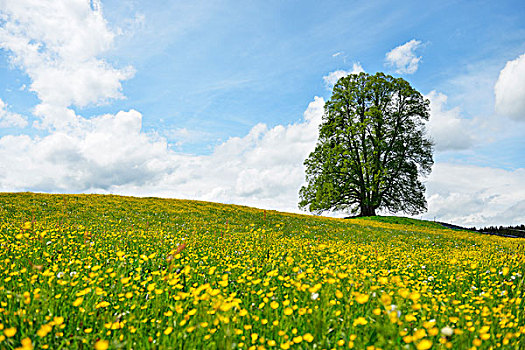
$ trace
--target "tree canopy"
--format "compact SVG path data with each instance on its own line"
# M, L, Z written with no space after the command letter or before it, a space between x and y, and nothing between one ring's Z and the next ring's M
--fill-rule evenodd
M365 216L376 215L376 210L386 210L390 212L403 212L414 215L426 211L427 205L424 195L424 187L420 179L420 175L424 176L430 173L433 162L433 143L427 136L425 123L429 118L429 102L405 80L380 73L373 75L360 73L349 75L340 79L334 87L330 100L326 102L323 119L319 129L319 138L315 149L305 161L306 171L306 185L301 188L299 206L312 212L335 211L345 211Z

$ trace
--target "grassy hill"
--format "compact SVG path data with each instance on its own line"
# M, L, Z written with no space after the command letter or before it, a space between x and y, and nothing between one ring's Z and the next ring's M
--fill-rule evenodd
M94 195L52 195L25 193L13 194L0 194L0 348L86 349L199 348L285 349L318 348L394 349L469 348L488 349L492 347L521 348L525 345L524 281L525 265L525 239L510 239L445 229L431 222L395 217L381 217L347 220L265 211L248 207L193 201Z

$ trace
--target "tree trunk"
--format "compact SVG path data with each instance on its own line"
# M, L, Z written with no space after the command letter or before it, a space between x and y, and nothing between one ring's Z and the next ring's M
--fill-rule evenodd
M370 216L376 216L375 209L374 207L364 205L366 206L361 206L359 216L363 217Z

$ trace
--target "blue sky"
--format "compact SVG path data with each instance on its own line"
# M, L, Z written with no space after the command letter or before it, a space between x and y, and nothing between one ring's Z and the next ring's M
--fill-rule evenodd
M519 101L525 98L525 6L522 1L491 2L487 1L360 1L252 1L243 3L224 1L49 1L21 0L15 4L0 0L0 94L1 104L0 152L5 156L0 168L0 190L29 190L51 192L94 192L204 199L296 211L297 191L305 177L301 162L312 149L321 106L331 96L326 81L338 71L348 73L356 69L372 73L380 71L404 78L432 101L432 117L429 129L436 142L435 171L428 181L429 218L437 215L463 224L522 223L525 219L519 208L525 207L525 193L508 189L525 180L525 138L525 108ZM39 176L33 176L10 164L26 161ZM472 180L460 189L456 176L466 176ZM274 149L288 149L289 157L276 156ZM499 178L498 184L486 184L486 177Z

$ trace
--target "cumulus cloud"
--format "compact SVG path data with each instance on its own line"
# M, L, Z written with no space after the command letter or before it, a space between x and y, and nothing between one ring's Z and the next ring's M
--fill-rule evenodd
M439 163L434 165L432 173L428 179L427 186L427 196L429 211L424 217L431 219L435 218L439 221L449 222L469 227L474 226L521 224L525 221L525 189L522 184L525 178L525 169L507 170L488 167L484 167L446 163Z
M421 41L420 41L414 39L393 49L386 54L385 60L387 65L391 67L395 68L395 72L399 74L412 74L416 72L422 56L416 56L415 51L422 45Z
M99 57L112 47L115 35L108 27L101 10L99 1L77 0L58 1L46 0L0 1L0 19L2 23L0 30L0 47L10 53L10 59L13 65L23 70L32 80L29 89L36 93L41 102L35 109L35 114L42 119L41 127L62 127L76 121L66 107L74 106L83 107L89 104L101 104L113 99L123 98L121 82L132 77L134 72L132 67L117 69Z
M5 136L0 139L0 189L6 191L22 191L27 190L51 192L83 192L95 189L104 191L114 186L129 184L141 185L156 179L158 175L171 169L176 163L169 160L166 140L141 132L142 116L136 111L132 110L127 112L120 112L115 115L105 115L83 121L83 127L65 132L57 131L46 136L32 138L26 135L12 136Z
M309 105L304 113L302 122L288 125L278 125L271 128L261 123L254 126L245 137L234 137L217 146L212 154L205 156L193 156L173 153L169 158L178 166L170 171L164 171L159 181L141 186L130 185L114 186L110 191L117 193L138 195L153 195L169 197L188 198L256 206L262 208L292 211L297 211L298 191L304 180L304 160L314 148L318 137L318 127L322 119L324 103L323 97L316 97Z
M207 156L193 156L170 151L164 138L141 132L141 115L138 111L120 112L115 115L105 115L83 121L83 126L72 133L55 132L45 137L33 139L27 136L7 136L0 139L0 190L7 191L27 190L51 192L91 192L188 198L251 205L266 208L297 211L298 191L304 180L303 161L313 149L318 137L318 127L322 119L324 102L323 98L317 97L308 105L301 122L284 126L280 125L270 128L264 124L256 124L245 137L234 137L216 147L213 153Z
M327 75L323 77L324 82L327 89L331 91L340 78L345 77L351 74L357 74L363 72L364 72L364 70L360 64L361 63L354 63L352 68L353 69L349 71L343 70L338 70L331 72Z
M495 98L495 109L498 114L504 115L520 121L525 121L525 53L514 60L508 61L505 66L500 72L499 76L494 88Z
M199 199L254 205L275 209L296 210L298 191L304 180L303 161L315 145L323 112L324 100L318 97L307 108L302 121L295 124L270 127L258 123L246 136L232 138L216 147L211 155L199 156L177 153L170 148L166 139L156 133L145 133L142 129L142 114L133 110L88 118L76 114L72 107L122 98L121 81L131 77L132 69L117 69L103 59L103 54L112 47L115 34L109 30L97 1L66 0L60 1L22 0L18 2L0 2L3 14L0 32L0 46L9 52L12 63L26 73L31 79L30 89L36 92L40 102L33 110L39 121L35 126L48 129L47 136L33 137L25 135L0 137L0 190L9 191L27 190L51 192L90 192L144 195ZM195 135L187 129L174 129L173 134L164 136L178 138L180 142L189 142Z
M460 109L457 107L450 109L446 109L447 95L433 91L424 97L430 100L430 106L431 114L429 122L429 131L435 143L435 149L438 151L462 150L470 148L473 145L474 141L471 123L460 116Z
M27 119L19 114L15 113L9 111L6 103L0 98L0 128L7 128L12 127L23 128L28 125Z

